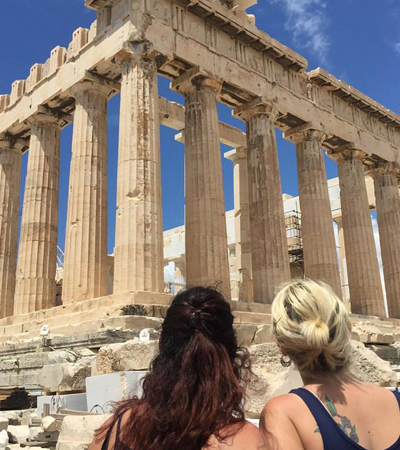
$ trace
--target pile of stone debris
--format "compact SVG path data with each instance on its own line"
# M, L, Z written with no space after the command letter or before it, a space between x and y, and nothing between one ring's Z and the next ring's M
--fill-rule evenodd
M158 333L154 327L148 328L147 339L142 340L138 330L149 324L146 317L118 317L118 323L124 322L125 326L118 330L104 330L93 338L75 338L73 345L65 337L58 342L54 338L52 346L38 346L31 342L9 344L0 360L0 384L23 385L31 392L37 395L37 409L12 412L0 412L0 450L18 450L31 447L50 448L57 450L87 450L96 430L104 423L112 409L112 403L134 394L140 395L140 382L158 350ZM249 348L252 355L253 369L257 377L247 388L246 410L247 418L256 420L265 404L270 398L300 386L303 382L293 367L285 368L280 364L280 353L273 340L269 324L236 324L236 330L240 344ZM352 373L362 381L374 383L381 386L394 388L400 383L397 370L400 360L400 336L395 336L380 324L368 323L354 323L352 347L353 351ZM129 339L120 334L129 332ZM112 341L125 337L123 342ZM140 319L140 326L135 322Z
M92 441L95 430L99 428L109 416L107 415L80 413L71 411L71 415L67 414L54 414L43 417L37 417L37 410L26 410L22 411L9 411L5 412L0 415L0 450L21 450L40 449L67 450L86 449Z

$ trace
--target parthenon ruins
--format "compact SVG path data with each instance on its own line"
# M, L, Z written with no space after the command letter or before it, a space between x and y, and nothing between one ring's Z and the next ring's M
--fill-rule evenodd
M287 225L284 211L275 132L279 128L296 147L301 223L301 246L305 277L327 282L342 297L344 275L348 281L352 314L387 318L370 213L373 201L378 218L389 319L400 319L400 116L320 68L309 71L306 59L257 28L254 16L245 13L257 0L86 0L86 6L97 11L97 19L89 29L77 28L68 49L56 46L45 63L34 64L27 79L14 81L10 93L0 97L0 338L32 332L53 316L130 303L164 305L171 299L165 291L160 147L159 128L162 124L177 130L185 147L185 272L183 285L219 283L226 297L239 299L237 310L266 314L278 286L291 278ZM120 114L115 245L110 284L107 215L107 101L120 92ZM72 123L73 134L61 301L57 301L56 287L60 130ZM226 156L235 162L235 225L237 278L242 283L232 295L220 147L221 141L234 149ZM324 151L338 164L340 191L340 214L333 218L324 160ZM232 114L246 123L247 134L218 120L217 102L232 108ZM158 96L158 75L170 79L171 89L185 96L184 106ZM21 173L21 156L29 151L19 244L18 239L18 219ZM346 256L338 258L332 221L339 223ZM366 188L373 183L376 197L371 201Z

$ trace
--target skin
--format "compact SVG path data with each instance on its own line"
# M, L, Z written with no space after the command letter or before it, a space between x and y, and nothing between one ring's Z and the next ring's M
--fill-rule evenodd
M396 398L392 392L374 385L361 383L350 379L333 376L322 379L308 379L303 377L304 387L315 395L327 406L327 398L331 403L331 411L333 404L334 420L339 424L344 422L353 427L352 439L367 450L382 450L388 448L399 439L400 429L400 412ZM288 449L293 450L323 450L323 442L315 420L308 408L300 397L294 394L286 394L274 398L268 402L263 411L260 422L260 428L264 435L270 450ZM347 428L346 432L349 436L351 428Z
M268 448L263 437L263 434L253 424L246 422L244 426L233 436L223 442L219 442L217 438L213 436L211 437L207 446L202 450L268 450ZM101 450L105 438L105 434L99 436L95 436L88 450ZM116 427L114 427L111 437L108 450L114 450L114 446L116 434ZM121 429L124 425L129 419L128 414L125 414L122 420ZM109 419L108 423L111 423L111 419Z

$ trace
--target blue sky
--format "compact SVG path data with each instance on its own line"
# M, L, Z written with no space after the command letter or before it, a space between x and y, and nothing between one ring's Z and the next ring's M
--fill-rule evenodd
M399 87L400 64L400 3L396 0L259 0L259 4L248 11L256 15L257 26L307 58L309 62L309 70L321 66L394 111L400 112L400 91ZM2 0L0 8L2 26L0 30L0 93L9 93L13 80L27 78L31 65L45 62L53 48L58 45L67 47L73 31L80 26L88 27L95 18L95 13L84 7L84 0ZM184 146L174 141L175 131L161 127L164 230L183 224L184 212L183 182ZM115 96L109 103L109 252L113 251L114 239L119 97ZM64 248L69 168L71 153L72 125L62 131L60 192L59 245ZM277 133L283 192L297 196L297 181L294 146L284 141L279 130ZM232 162L223 160L225 191L227 209L233 208ZM160 94L183 103L183 98L168 90L169 80L160 79ZM242 122L231 118L229 109L221 105L219 109L220 119L243 128ZM327 172L329 178L337 176L336 165L327 159ZM24 155L21 197L22 201L27 155Z

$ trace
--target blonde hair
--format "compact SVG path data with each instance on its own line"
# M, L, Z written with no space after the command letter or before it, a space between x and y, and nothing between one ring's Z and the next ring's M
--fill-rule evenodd
M351 325L348 310L329 286L321 282L300 280L293 280L284 286L276 296L272 305L272 318L274 335L281 349L288 354L302 375L310 377L318 377L326 375L343 373L348 367L350 356Z

